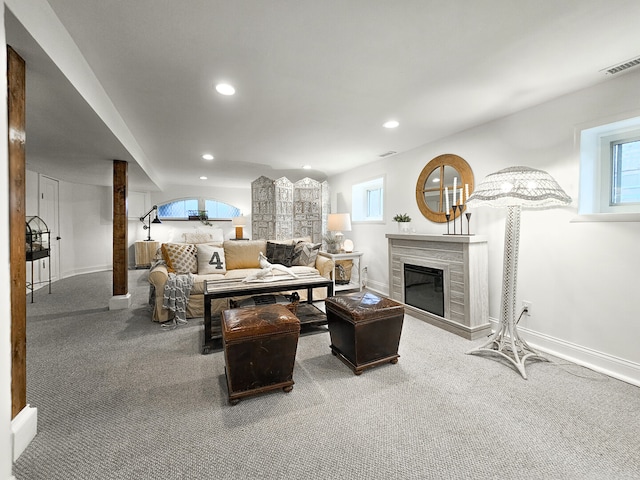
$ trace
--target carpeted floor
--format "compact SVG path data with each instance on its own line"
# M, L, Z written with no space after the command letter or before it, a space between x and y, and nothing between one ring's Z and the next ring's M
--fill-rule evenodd
M356 376L330 352L328 332L300 337L294 374L296 385L289 395L279 391L243 400L235 407L227 405L223 353L200 355L202 319L194 319L176 330L166 331L150 320L146 271L131 270L129 286L135 303L130 310L109 311L105 308L111 295L111 272L83 275L55 282L50 296L44 288L36 292L34 304L28 304L28 403L38 408L39 433L14 466L17 480L60 479L438 479L640 479L640 389L574 365L547 363L529 363L527 381L502 361L463 354L476 344L410 317L405 317L398 364L381 366Z

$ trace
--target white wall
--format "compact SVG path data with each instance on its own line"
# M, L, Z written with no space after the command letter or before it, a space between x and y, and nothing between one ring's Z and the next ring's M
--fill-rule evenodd
M419 213L415 198L416 181L423 167L435 156L445 153L454 153L466 159L472 167L477 183L490 173L509 166L524 165L549 171L574 200L570 208L542 211L524 211L522 216L518 287L518 306L523 299L533 302L533 315L520 324L528 339L539 347L593 366L640 385L640 324L633 300L637 293L637 275L640 265L637 246L640 235L640 223L571 223L576 216L579 184L579 154L576 144L576 129L580 125L638 110L640 106L640 71L636 70L593 87L421 147L330 178L332 206L347 212L351 205L351 185L379 174L387 175L386 225L356 225L347 237L353 238L356 249L364 252L364 264L369 266L368 278L370 286L386 293L388 289L388 257L384 234L397 231L397 226L391 219L395 213L408 212L413 219L413 226L419 233L445 233L447 226L430 222ZM471 223L472 232L489 236L490 286L490 315L494 321L499 318L505 212L484 207L473 211Z
M78 184L59 181L60 225L60 270L62 278L84 273L112 269L112 189L108 187Z

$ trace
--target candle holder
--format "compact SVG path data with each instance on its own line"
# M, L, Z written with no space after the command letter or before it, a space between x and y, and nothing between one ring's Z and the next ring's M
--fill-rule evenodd
M460 220L460 235L463 235L463 214L462 216L463 211L465 208L465 206L461 204L458 208L459 208L460 212L459 216Z
M470 225L470 220L472 213L470 212L466 212L465 215L467 219L467 234L470 235L470 228L469 223Z
M453 234L456 235L456 211L458 208L458 206L454 205L452 206L453 214Z
M445 215L447 226L447 235L450 235L450 228L449 223L451 215L448 213L445 214Z

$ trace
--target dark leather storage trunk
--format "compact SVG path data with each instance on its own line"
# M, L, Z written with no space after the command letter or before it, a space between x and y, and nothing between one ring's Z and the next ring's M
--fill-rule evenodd
M291 391L294 385L293 372L300 329L299 320L288 308L280 304L272 304L263 306L226 310L222 312L222 334L229 402L234 405L243 397L281 388L286 392Z
M325 301L328 325L330 333L332 353L337 356L358 375L365 369L387 362L396 363L399 357L398 350L404 316L404 306L398 302L366 292L359 292L353 294L329 297Z

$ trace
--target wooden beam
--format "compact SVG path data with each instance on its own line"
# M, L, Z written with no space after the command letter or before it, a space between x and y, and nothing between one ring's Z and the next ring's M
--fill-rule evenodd
M113 163L113 296L128 294L128 226L127 203L128 177L128 165L126 161L114 160Z
M12 397L12 419L26 406L26 265L25 231L26 171L25 146L26 104L25 99L26 83L26 67L24 61L11 47L7 47L8 103L8 127L9 135L8 144L9 166L9 213L11 297Z

